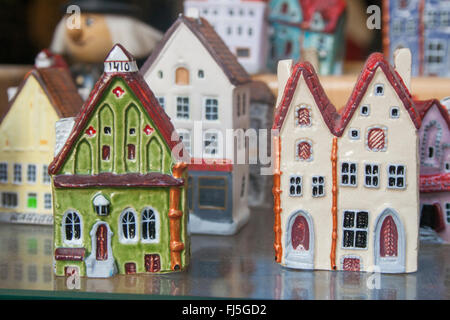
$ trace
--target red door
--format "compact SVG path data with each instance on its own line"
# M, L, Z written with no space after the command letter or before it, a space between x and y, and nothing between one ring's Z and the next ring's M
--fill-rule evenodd
M387 216L384 220L381 228L380 235L380 257L398 257L398 234L397 227L394 220L391 216Z
M309 228L308 223L305 217L300 215L301 216L297 216L292 226L291 235L291 241L293 249L297 251L309 251L309 245L310 247L309 238L310 238L309 233Z
M96 235L97 241L97 247L96 258L98 261L102 261L107 260L108 256L107 247L107 229L106 225L102 224L97 229Z
M160 256L157 254L148 254L150 255L145 255L145 267L147 272L159 272L160 270Z

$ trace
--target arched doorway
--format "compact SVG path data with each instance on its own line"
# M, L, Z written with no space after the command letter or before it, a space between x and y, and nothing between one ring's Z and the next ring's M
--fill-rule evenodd
M314 263L313 264L314 250L314 231L311 217L306 212L300 211L293 214L290 218L287 225L286 240L286 253L285 258L287 267L302 269L313 269Z
M390 209L387 209L378 217L375 232L375 264L379 267L381 272L390 273L401 273L405 271L405 239L403 226L398 216L394 210Z
M111 245L111 238L113 233L107 223L99 221L92 228L90 232L92 251L85 261L86 267L86 273L88 277L101 278L105 278L110 277L117 273L117 271Z

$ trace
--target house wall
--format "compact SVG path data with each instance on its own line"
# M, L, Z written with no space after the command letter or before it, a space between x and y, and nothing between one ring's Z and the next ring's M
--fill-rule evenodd
M107 223L113 233L111 239L112 252L119 274L125 274L125 263L130 262L136 263L136 273L146 273L144 258L146 254L159 254L161 259L161 272L171 271L170 253L169 242L170 244L169 220L168 216L169 210L169 188L153 188L149 189L141 188L105 188L97 187L86 189L55 189L54 194L55 201L54 238L56 248L82 247L86 249L86 258L95 253L92 249L91 232L95 224L100 221ZM157 214L159 222L159 238L156 243L143 243L142 238L141 215L144 208L152 208ZM81 216L81 241L75 244L65 241L63 235L63 220L65 213L74 210ZM120 233L120 217L123 211L130 208L136 213L136 226L137 240L132 243L122 243ZM97 194L101 194L110 200L110 215L100 217L94 212L93 199ZM63 276L65 266L79 266L81 275L86 276L86 267L84 262L56 261L56 275ZM182 266L185 266L188 248L186 231L187 215L184 214L181 219L181 241L186 244L186 248L181 252ZM181 203L184 212L185 197L183 191Z
M208 20L227 45L231 52L237 56L240 64L250 73L256 73L264 70L268 50L268 46L266 16L266 3L262 1L222 0L206 1L191 0L184 2L185 13L188 13L190 8L198 9L200 15ZM240 57L236 54L238 49L249 49L249 57Z
M449 192L435 192L431 193L420 193L420 202L421 212L424 205L433 205L437 204L440 206L443 216L442 218L444 222L445 226L444 230L438 232L439 236L445 241L450 243L450 210L447 209L447 206L450 206L450 197Z
M418 135L415 127L407 111L381 69L378 69L359 106L370 105L370 114L366 117L360 115L360 107L356 111L339 141L338 148L338 169L342 161L356 162L358 166L357 188L340 186L338 196L338 229L337 258L347 255L356 255L361 257L361 264L365 269L375 265L374 257L376 253L373 246L376 240L375 228L377 220L385 209L392 209L396 212L405 232L406 254L406 272L413 272L417 270L419 209L418 188ZM343 211L351 209L369 211L368 249L344 250L342 246L343 236ZM368 151L366 136L369 129L374 126L387 127L387 151ZM388 181L387 172L389 164L395 164L406 165L406 189L391 189L387 188ZM364 186L364 166L366 164L379 164L380 175L379 182L379 188L368 188ZM375 84L384 84L384 96L375 96ZM399 107L399 117L395 119L390 118L390 109L393 105ZM356 140L350 140L349 133L353 129L360 129L360 138Z
M10 110L3 120L0 127L0 163L7 163L8 179L7 183L0 183L0 193L9 192L18 193L18 206L14 208L1 207L0 201L0 213L7 213L12 212L25 213L52 214L52 209L44 208L44 194L51 194L51 184L43 181L45 168L53 158L53 147L55 143L55 123L59 118L42 87L34 76L30 74L15 100ZM35 164L37 169L36 182L32 183L27 182L27 164ZM22 183L14 183L14 164L22 164ZM28 193L37 193L37 208L28 208L27 203Z

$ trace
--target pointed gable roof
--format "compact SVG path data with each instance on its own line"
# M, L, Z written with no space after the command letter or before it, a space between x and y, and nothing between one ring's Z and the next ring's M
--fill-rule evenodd
M49 167L49 173L53 175L57 173L65 161L78 137L84 129L105 91L113 80L118 77L123 79L139 100L170 149L172 149L181 142L177 134L174 142L171 138L175 130L170 119L160 105L140 73L138 71L134 57L120 44L116 44L110 52L105 60L105 71L96 84L88 99L87 99L75 121L72 131L64 146Z
M421 118L415 107L412 97L401 78L391 65L386 61L381 53L374 53L368 59L358 79L351 95L345 107L338 112L336 108L329 100L324 90L321 85L317 75L311 64L307 62L296 64L286 84L281 102L275 113L273 129L281 129L290 107L301 75L303 76L308 87L311 92L327 126L332 134L339 137L342 135L364 96L378 68L383 71L388 81L392 86L409 114L416 128L419 129L421 125Z
M145 74L157 59L161 53L166 44L181 24L184 24L200 41L224 72L232 84L237 86L251 81L250 77L224 42L207 20L203 18L190 18L180 14L176 21L166 33L151 55L144 64L141 70L141 74Z
M417 110L419 113L422 120L423 120L428 113L432 108L434 105L438 109L444 120L446 122L449 129L450 131L450 116L446 108L441 104L439 100L435 99L431 99L429 100L419 101L415 101L416 106Z
M55 61L48 67L41 68L36 66L26 74L13 99L11 99L8 105L3 111L0 118L0 124L15 102L17 98L30 76L33 76L38 82L44 91L57 114L61 118L71 117L76 116L82 106L83 102L73 81L69 70L62 57L58 55L51 54L51 58ZM43 50L38 56L42 54L50 55L49 50Z
M320 13L325 23L325 26L323 32L330 33L334 32L338 24L340 18L344 13L346 8L346 4L345 0L330 0L326 1L308 0L299 0L299 3L302 9L303 19L301 27L305 29L310 29L315 15L316 13Z

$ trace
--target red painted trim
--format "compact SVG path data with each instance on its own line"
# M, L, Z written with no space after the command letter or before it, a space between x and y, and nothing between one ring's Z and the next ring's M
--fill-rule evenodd
M449 192L450 190L450 173L441 173L443 174L425 175L421 175L420 178L420 192L424 193L439 192Z
M189 171L211 171L228 172L232 172L233 168L233 165L230 160L226 159L203 159L193 158L188 166Z
M302 74L308 87L313 96L325 122L333 135L340 137L343 133L355 112L358 108L378 68L381 68L389 82L392 86L408 112L416 128L419 129L421 125L421 119L419 114L416 109L410 93L401 78L391 65L386 61L381 53L374 53L368 59L357 81L353 91L345 107L338 113L335 107L330 101L321 85L318 77L312 65L308 62L304 62L296 64L286 84L281 102L275 113L273 129L281 130L288 111L291 105L293 97L297 89L299 79Z
M428 112L432 107L436 105L436 106L440 112L442 117L445 121L446 122L449 129L450 131L450 116L446 108L441 104L439 100L435 99L431 99L431 100L418 101L414 101L417 110L422 120L424 119Z

